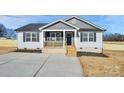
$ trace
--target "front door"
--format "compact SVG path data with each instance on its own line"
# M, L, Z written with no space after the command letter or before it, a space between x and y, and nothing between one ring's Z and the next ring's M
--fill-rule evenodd
M67 45L71 45L72 39L72 38L71 34L67 34Z
M66 41L67 45L72 45L74 41L73 42L74 38L74 32L70 31L66 32Z

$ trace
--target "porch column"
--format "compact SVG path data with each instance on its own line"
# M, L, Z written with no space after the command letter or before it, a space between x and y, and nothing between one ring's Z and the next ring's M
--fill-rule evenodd
M63 31L63 48L65 48L65 31Z
M41 35L41 39L42 45L41 43L42 47L43 49L44 47L44 39L43 35L44 37L44 32L42 30Z
M74 31L74 43L76 47L77 44L77 31Z
M45 45L45 31L43 31L43 48Z

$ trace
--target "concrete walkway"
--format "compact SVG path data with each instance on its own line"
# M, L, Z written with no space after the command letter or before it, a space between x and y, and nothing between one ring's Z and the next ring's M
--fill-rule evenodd
M74 57L67 57L64 55L55 55L57 54L51 55L47 54L35 53L20 53L12 52L14 53L3 54L5 55L0 55L0 76L14 77L44 77L60 77L58 76L65 77L63 76L71 77L69 76L74 77L74 76L77 77L82 76L81 73L81 69L80 64L78 60L78 58Z

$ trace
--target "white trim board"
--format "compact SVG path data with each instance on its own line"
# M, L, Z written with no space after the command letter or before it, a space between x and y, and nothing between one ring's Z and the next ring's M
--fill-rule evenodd
M48 29L46 30L42 30L43 32L46 31L76 31L78 30L70 29L72 30L68 29L70 30L66 29Z

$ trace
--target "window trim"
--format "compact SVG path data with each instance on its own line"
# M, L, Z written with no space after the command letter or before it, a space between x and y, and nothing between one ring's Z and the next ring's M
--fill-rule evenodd
M88 37L88 32L80 32L80 42L89 42L88 41L89 35ZM87 33L85 34L87 34L87 35L85 38L83 34ZM86 39L87 39L86 41L83 40Z
M62 35L62 33L60 32L50 32L50 37L49 37L51 41L61 41ZM52 34L54 34L54 37L52 37ZM61 35L58 37L57 34ZM59 38L61 40L56 40Z
M24 32L25 34L24 38L25 36L25 43L26 42L39 42L38 39L38 34L36 34L40 32ZM27 37L26 34L29 33L30 35L30 37ZM33 37L33 33L35 33L36 37ZM27 41L26 39L29 38L30 38L30 41ZM33 38L37 39L35 40L37 41L33 41Z
M37 42L38 40L38 38L37 33L39 32L33 32L31 34L31 41L33 42ZM36 33L34 34L37 36L33 37L33 33ZM33 41L34 37L36 39L36 41Z
M25 32L25 42L32 42L31 41L31 33L30 33L31 32ZM30 41L27 41L27 33L28 34L29 33L30 34L30 37L29 36L28 38L30 38L30 40Z
M95 39L96 41L96 36L93 34L96 34L96 32L80 32L80 42L96 42ZM84 37L85 39L86 37L83 36L84 33L87 33L87 37L87 41L84 41ZM90 33L92 33L93 37L92 35L92 39L94 40L90 41Z
M89 42L95 42L94 41L94 32L90 32L89 32L89 39L88 37ZM92 33L93 36L92 37L93 40L91 41L90 40L90 34Z

